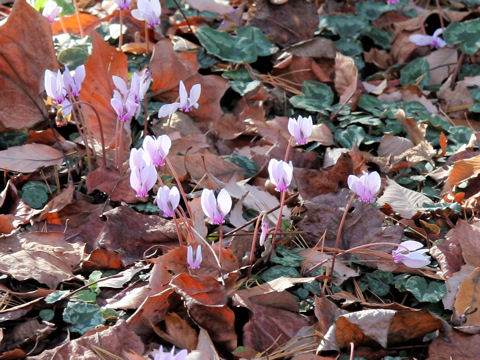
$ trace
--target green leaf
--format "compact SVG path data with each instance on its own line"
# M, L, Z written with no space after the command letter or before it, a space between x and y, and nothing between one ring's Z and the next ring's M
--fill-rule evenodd
M261 279L265 281L266 282L276 279L283 276L284 277L291 277L296 278L301 277L300 273L294 268L280 265L274 265L268 269L260 275Z
M397 290L401 292L407 291L405 285L407 281L411 275L409 274L400 274L396 276L395 275L394 285Z
M84 64L88 59L91 53L92 49L92 41L90 37L80 38L76 36L68 34L62 34L54 36L54 44L58 54L58 61L68 66L70 70L74 70L78 66Z
M330 31L333 33L342 37L348 37L357 38L361 33L364 28L368 26L368 21L360 17L353 14L349 14L345 15L326 15L320 17L319 29L325 29Z
M304 81L302 87L302 91L305 95L298 95L294 96L289 99L290 102L294 107L314 112L319 112L325 115L330 109L330 107L333 102L334 96L333 92L329 86L323 83L314 81Z
M63 299L64 298L69 294L70 294L70 291L66 290L62 290L60 291L56 291L46 296L44 301L48 304L52 304Z
M360 16L368 20L376 20L382 13L396 9L394 8L396 7L385 3L366 1L368 2L358 3L356 5L356 13Z
M198 30L196 34L201 44L207 52L223 60L238 63L251 63L257 60L258 56L266 56L275 53L277 49L266 37L259 29L251 26L247 26L242 28L237 29L238 36L233 36L221 31L214 30L208 27L203 27Z
M246 170L246 171L245 175L247 179L255 175L258 171L258 167L255 162L246 157L234 153L229 157L225 158L225 160L230 162Z
M304 261L304 257L301 256L292 251L285 248L281 246L279 246L275 249L275 253L271 260L274 263L286 266L293 267L300 267L303 261Z
M366 36L373 40L374 44L385 49L389 49L390 47L390 43L392 39L392 36L388 33L387 32L370 25L362 31L362 35Z
M89 289L86 289L79 291L71 298L74 298L76 300L85 302L94 303L96 302L97 293Z
M440 301L446 294L446 288L445 284L440 282L434 281L428 282L424 277L416 276L412 276L406 281L405 285L405 289L412 293L417 300L421 302L427 302L434 303Z
M401 71L401 84L404 88L409 84L418 84L421 89L430 82L430 68L427 60L422 57L414 60L405 66Z
M460 214L462 210L461 205L460 203L455 203L457 202L451 203L445 202L441 202L439 203L430 204L426 204L420 205L422 206L417 209L420 211L431 211L433 212L439 210L446 210L448 209L457 214Z
M50 321L54 318L55 314L53 310L49 309L42 309L39 313L40 318L45 321Z
M254 80L254 81L247 82L237 81L230 81L226 84L231 87L231 88L242 96L256 89L261 83L262 82L258 80Z
M392 272L377 270L369 274L366 275L369 288L374 293L379 296L385 296L390 292L390 288L389 284L392 284L394 279Z
M480 88L470 88L469 90L472 95L472 97L474 101L474 105L469 108L468 110L471 112L480 112Z
M334 138L342 147L352 149L354 144L360 146L364 141L367 136L363 127L356 125L352 125L344 129L338 129L334 134Z
M197 60L200 68L209 68L215 64L219 62L217 58L213 56L208 54L204 48L199 48L197 52Z
M62 16L71 15L75 13L75 8L72 1L70 0L56 0L54 1L58 4L57 5L63 8L61 15Z
M96 270L94 270L90 275L88 279L89 283L95 282L99 280L103 277L103 275L102 271ZM98 286L97 282L89 287L91 290L96 292L99 293Z
M447 27L443 33L443 38L448 44L452 45L456 45L460 44L460 48L464 54L472 55L476 53L480 47L480 19L475 19L473 20L465 21L461 23L454 21Z
M83 334L87 331L95 328L99 325L103 324L103 318L101 309L98 305L94 304L76 301L69 301L66 308L64 309L63 316L64 321L72 325L69 326L70 331L78 333Z
M38 181L28 181L22 188L21 198L31 207L35 209L39 209L43 208L48 201L49 192L49 188L44 182Z
M340 51L343 55L354 57L352 56L358 55L363 53L363 47L360 41L356 39L348 38L342 38L334 42L335 46L339 52Z
M248 82L253 80L249 73L246 69L242 68L238 69L229 71L226 71L222 73L222 77L231 80L246 82Z

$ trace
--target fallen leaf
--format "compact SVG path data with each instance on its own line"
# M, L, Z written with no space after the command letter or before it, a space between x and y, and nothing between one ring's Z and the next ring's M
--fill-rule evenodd
M445 283L447 290L447 294L442 298L442 302L445 309L453 310L456 296L458 292L460 285L466 277L472 273L475 268L469 265L463 265L461 269L450 277L446 279Z
M58 70L58 65L51 36L50 24L41 14L23 0L15 1L15 3L6 23L0 26L0 86L2 93L0 100L0 131L15 129L30 128L48 119L41 91L43 87L45 70L49 69L54 71Z
M425 59L428 63L430 68L430 85L435 84L441 84L452 72L454 67L457 62L458 58L458 52L454 49L446 47L445 48L441 48L431 52Z
M32 173L43 167L48 166L61 165L63 161L63 157L61 152L54 148L43 144L25 144L27 145L15 146L9 147L9 148L0 152L0 169L7 171L11 171L25 173Z
M195 0L187 0L187 2L191 7L200 11L210 11L218 14L223 15L233 12L234 8L230 5L228 0L213 0L209 1Z
M480 334L474 335L469 335L453 329L450 333L442 335L434 339L430 345L428 351L429 355L427 360L471 360L478 356L480 349Z
M447 192L451 190L455 186L473 176L480 174L480 155L478 155L473 157L466 159L459 160L454 163L452 168L448 176L447 182L444 184L443 192Z
M433 201L428 197L419 192L414 191L399 185L395 180L387 179L387 184L381 197L377 199L377 203L380 205L388 204L396 212L404 218L413 218L418 213L420 208L425 204L433 204Z
M52 31L53 35L62 34L64 33L73 34L80 36L80 32L78 22L77 14L66 16L62 16L61 20L55 21L52 25ZM92 33L95 29L102 21L96 16L83 12L79 12L78 15L81 24L85 35L91 36Z
M261 0L256 3L256 9L254 17L251 21L251 25L260 28L264 34L271 38L278 44L283 47L304 40L311 39L318 25L319 20L315 3L310 3L299 0L290 0L281 6L273 4L267 0Z
M122 174L117 170L101 167L99 167L88 174L86 180L87 192L90 193L95 190L101 191L107 194L112 201L132 203L140 202L130 184L130 173Z
M112 76L116 75L126 80L128 76L127 63L127 59L126 55L106 43L99 33L92 32L92 53L85 65L86 77L82 85L80 96L81 101L91 104L95 108L99 115L106 147L113 145L115 137L115 131L117 120L117 116L113 108L110 103L115 88L113 83ZM95 114L89 106L82 105L82 109L86 116L89 132L94 136L97 141L101 141L101 135L99 122ZM124 148L129 148L129 144L124 130L123 133L124 137L123 142Z
M32 232L16 236L12 236L0 242L0 271L7 274L20 281L32 279L45 284L54 290L60 282L73 277L73 270L81 261L83 254L83 245L79 244L70 244L65 241L63 233L51 232Z
M349 101L357 90L358 74L358 70L354 62L353 58L346 56L339 52L337 52L335 59L335 78L334 82L336 91L340 96L340 103L345 104Z
M462 254L462 249L459 241L455 235L454 228L446 234L444 241L438 243L431 247L430 253L437 261L440 267L442 275L447 279L460 270L464 262Z
M396 114L396 120L401 123L407 132L414 145L417 145L425 141L426 124L421 124L417 122L411 117L406 117L405 112L401 109L399 109Z
M415 145L409 139L399 136L395 136L391 133L386 133L382 138L379 145L377 152L379 157L392 156L397 156L402 154L406 151L412 148Z
M455 298L454 309L454 313L455 319L461 319L460 325L465 326L480 326L480 312L474 310L480 308L480 268L477 268L464 279L460 285Z
M120 206L105 213L106 221L104 226L97 238L98 245L108 250L117 252L125 265L129 265L138 260L143 258L144 252L153 245L177 241L177 234L173 221L166 220L157 215L144 215L124 206Z
M71 340L63 344L52 349L43 351L40 355L29 357L33 360L59 360L75 358L89 360L98 359L97 353L92 349L94 345L115 355L122 355L123 352L132 351L139 353L143 353L145 348L141 338L132 331L127 328L125 320L119 319L116 325L108 327L102 327L97 330L90 331L84 335L77 339Z
M324 123L317 125L313 125L312 133L308 139L310 141L315 141L320 143L321 145L326 146L330 146L334 144L333 137L333 135L330 130Z

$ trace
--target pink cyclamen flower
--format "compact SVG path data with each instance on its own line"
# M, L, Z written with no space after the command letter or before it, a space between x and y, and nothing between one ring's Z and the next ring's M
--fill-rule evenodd
M67 93L75 97L79 96L79 93L81 89L82 84L85 78L86 74L84 65L80 65L75 69L73 78L70 71L66 65L63 74L63 80L65 89Z
M416 34L410 35L409 40L419 46L429 46L436 49L445 47L447 45L446 43L440 36L443 32L443 28L440 28L436 30L432 36L428 35Z
M179 189L175 186L171 187L173 188L168 188L168 186L163 186L158 189L157 195L155 200L157 205L162 212L164 217L174 217L175 209L178 207L180 199Z
M358 177L354 175L349 175L348 180L348 187L359 196L362 202L373 202L376 195L380 189L381 183L381 179L379 174L375 171L371 173L364 171L362 176Z
M188 354L188 350L182 350L175 354L175 346L173 346L172 350L169 352L164 352L163 350L163 346L160 346L160 347L154 358L154 360L186 360Z
M201 93L201 84L194 84L190 90L190 96L187 92L183 81L180 81L179 86L179 102L175 102L170 104L166 104L161 107L158 112L158 116L159 118L168 116L177 111L178 110L185 112L189 112L193 108L198 108L199 106L198 101L200 97Z
M50 70L46 70L44 77L44 85L47 95L51 98L53 103L57 105L61 105L63 109L63 113L66 115L70 114L72 107L70 101L66 97L67 91L66 91L62 75L60 71L54 72Z
M62 7L58 6L56 2L54 1L48 1L44 6L42 13L42 14L52 25L54 22L56 17L60 14L63 9Z
M293 175L293 166L291 162L287 163L281 160L271 159L268 166L268 169L270 180L275 186L275 189L280 192L287 191L292 179Z
M399 0L387 0L387 4L395 4L399 2Z
M399 244L398 248L392 251L392 256L395 263L401 262L405 265L412 268L420 268L429 264L430 264L430 257L424 254L430 250L426 249L421 249L423 246L423 244L419 242L411 240L403 242Z
M141 21L145 21L149 27L154 27L160 24L161 7L160 0L138 0L137 5L137 9L132 10L131 13L133 17Z
M150 156L155 166L164 166L164 160L168 154L171 146L171 142L170 138L166 135L162 135L156 138L152 136L146 136L143 143L143 148Z
M187 251L187 262L189 266L190 269L199 269L202 261L202 249L200 245L199 246L198 244L196 252L195 259L194 261L194 255L192 246L188 246Z
M308 141L308 137L312 134L313 125L311 116L303 117L300 114L297 119L289 118L288 124L288 128L289 132L296 140L298 145L305 145Z
M114 2L119 6L117 7L121 10L126 10L130 9L130 4L132 0L114 0Z
M132 149L130 153L129 163L131 171L130 180L130 184L132 188L136 191L137 197L144 197L148 195L149 190L153 188L157 180L157 173L153 164L148 154L142 149Z
M266 240L268 233L269 229L268 225L268 221L263 216L261 227L261 232L259 240L259 245L262 246L263 246Z
M115 90L114 89L114 93L113 97L110 101L111 105L116 113L118 118L122 122L126 122L130 121L136 112L139 106L131 97L124 98L119 91Z
M224 189L220 191L217 198L215 198L214 191L207 189L203 189L201 197L201 205L205 215L208 217L210 222L215 225L218 225L223 223L226 215L228 214L232 206L232 201L230 196L228 192Z

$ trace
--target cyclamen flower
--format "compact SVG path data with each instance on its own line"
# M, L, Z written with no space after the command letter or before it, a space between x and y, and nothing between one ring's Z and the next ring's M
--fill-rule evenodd
M164 160L168 154L171 146L171 142L170 138L166 135L162 135L156 138L151 136L146 136L143 143L143 148L150 156L155 166L164 166Z
M416 34L410 35L409 40L419 46L429 46L436 49L445 47L447 45L445 41L441 38L439 37L443 32L443 30L444 29L440 28L436 30L432 36L428 35Z
M122 122L127 122L131 120L131 119L137 111L139 106L131 97L123 98L119 91L114 90L114 94L112 99L110 101L111 105L116 113L118 118Z
M56 17L60 14L63 9L62 7L58 6L56 2L54 1L48 1L44 6L42 13L42 14L52 25L54 22Z
M399 2L399 0L387 0L387 4L395 4Z
M117 7L121 10L126 10L130 9L130 4L132 0L114 0L114 2L119 6Z
M148 154L142 149L132 149L130 155L129 162L131 170L130 180L130 184L132 188L136 191L137 197L144 197L148 195L149 190L153 188L157 180L157 173L153 164Z
M86 74L84 65L80 65L75 69L73 78L70 71L66 65L65 70L63 74L63 80L65 89L69 95L70 94L75 97L79 96L79 93L81 89L82 84L85 78Z
M54 72L50 70L46 70L44 77L44 85L47 95L51 98L53 103L57 105L61 105L63 107L63 111L66 116L71 113L72 107L70 101L66 97L67 91L66 91L62 75L60 71Z
M259 240L259 245L262 246L263 246L266 240L268 233L269 229L268 225L268 221L264 217L262 220L261 228L261 232Z
M380 189L381 183L381 179L379 174L375 171L371 173L364 171L362 176L358 177L354 175L349 175L347 182L348 182L348 187L359 196L362 202L373 202L376 195Z
M138 20L145 21L149 27L154 27L160 24L161 7L160 0L138 0L137 5L137 9L131 11L131 15Z
M201 84L194 84L190 90L190 96L187 92L183 81L180 81L179 86L179 102L175 102L170 104L163 105L158 112L158 116L159 118L168 116L177 111L178 110L185 112L189 112L193 108L198 108L199 106L198 101L200 97L201 93Z
M179 189L175 186L171 187L173 188L168 188L168 186L159 187L156 198L156 203L160 210L162 210L164 217L174 217L175 209L178 207L180 199Z
M398 248L392 251L392 256L395 263L401 262L405 265L412 268L420 268L429 264L430 264L430 257L424 254L429 251L426 249L420 249L424 246L422 243L415 241L409 240L403 242L399 244Z
M275 189L280 192L287 191L289 185L290 185L293 175L293 166L291 162L287 163L281 160L271 159L268 166L269 177L271 182L276 186Z
M289 118L288 124L288 128L289 132L296 140L299 145L305 145L308 141L308 137L312 134L313 125L311 116L303 117L299 115L297 119Z
M215 198L214 191L207 189L203 189L201 197L201 204L204 214L208 217L210 222L215 225L223 224L226 215L227 215L231 209L232 205L232 201L230 196L228 192L224 189L220 191L217 198Z
M173 346L172 350L169 352L163 352L163 346L160 346L159 350L156 355L155 354L154 360L186 360L188 354L188 350L182 350L176 354L174 354L175 352L175 346Z
M198 244L194 261L194 257L193 250L192 246L188 246L187 251L187 262L189 266L190 269L199 269L202 261L202 249L200 245L199 246Z

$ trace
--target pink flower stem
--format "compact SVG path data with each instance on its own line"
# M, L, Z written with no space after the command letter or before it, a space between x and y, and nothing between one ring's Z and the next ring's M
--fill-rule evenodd
M80 37L83 38L85 36L82 24L80 18L79 8L78 5L77 0L73 0L73 3L75 8L76 16L79 28L80 33Z
M254 231L252 242L250 257L250 261L248 273L248 277L250 277L252 269L253 263L255 257L255 253L256 243L258 235L260 224L266 213L262 212L257 218L257 219Z
M293 136L291 136L288 141L287 148L285 154L285 156L284 161L288 163L290 153L292 145L291 147L291 145L293 138Z
M354 252L364 248L373 247L371 246L388 245L393 246L399 248L403 248L407 250L409 249L402 245L397 243L387 242L379 242L375 243L371 243L360 245L350 249L339 252L332 258L332 265L336 255L338 257L349 253ZM324 264L331 260L330 259L326 259L316 264L311 268L305 271L305 274L307 274L322 266ZM337 250L339 249L335 249L333 250Z
M115 138L114 142L115 150L115 166L118 168L116 169L120 169L119 158L119 136L120 120L118 117L116 122L115 129Z
M278 220L274 231L271 249L270 252L270 259L273 255L274 251L277 240L277 235L280 229L282 222L283 206L284 208L287 191L281 191L281 196L279 212Z
M84 143L87 157L87 162L89 171L93 171L92 165L91 150L89 146L88 137L85 124L81 116L81 112L79 104L75 103L75 100L73 96L69 96L69 100L73 107L72 116L73 119L78 131L81 138Z
M123 9L120 9L119 11L120 29L119 46L119 50L121 50L123 43L123 26L124 18Z
M223 224L220 224L219 227L219 256L220 272L222 268L223 258Z
M340 244L341 237L343 229L348 213L356 194L354 193L349 198L343 214L341 220L337 234L335 244L335 249L338 249ZM330 270L330 275L333 279L335 261L337 255L334 255L332 260L332 264Z
M181 248L183 245L183 237L181 233L181 231L178 224L176 215L174 213L173 217L173 221L175 225L178 237L179 245Z
M145 24L145 34L146 50L147 55L149 52L149 39L148 26L146 21Z
M145 95L144 100L144 132L143 137L146 137L148 134L148 99L147 95Z
M168 157L164 159L167 165L171 171L175 179L182 197L186 205L189 217L193 220L192 212L186 195L183 188L177 173L171 162L168 158Z

